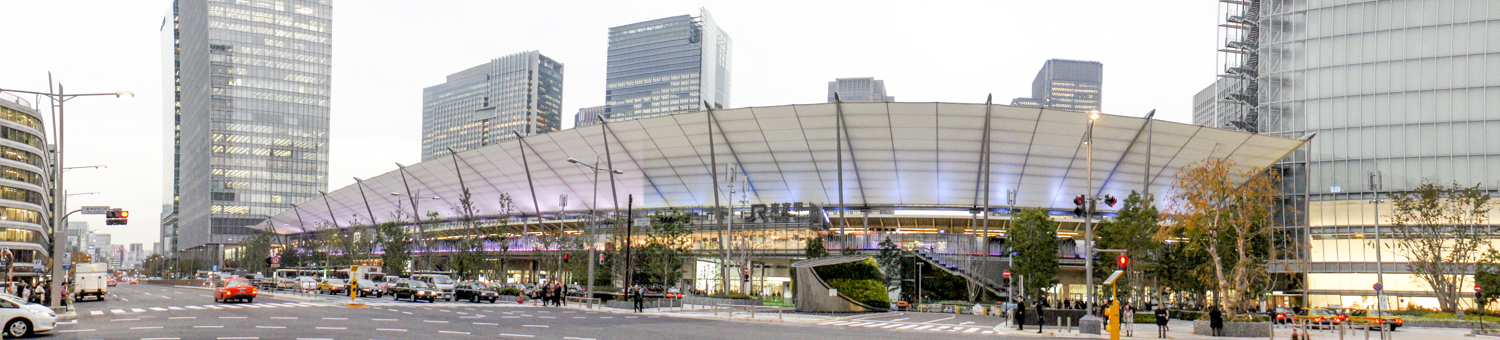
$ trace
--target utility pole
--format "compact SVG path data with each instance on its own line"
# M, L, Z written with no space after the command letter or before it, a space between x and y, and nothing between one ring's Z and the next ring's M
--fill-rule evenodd
M1380 224L1379 217L1379 203L1382 202L1379 196L1383 181L1383 174L1378 170L1369 173L1369 188L1372 193L1372 198L1371 202L1374 207L1373 223L1375 228L1375 237L1377 280L1377 284L1381 289L1376 290L1377 301L1377 310L1382 311L1387 308L1387 302L1384 296L1383 274Z

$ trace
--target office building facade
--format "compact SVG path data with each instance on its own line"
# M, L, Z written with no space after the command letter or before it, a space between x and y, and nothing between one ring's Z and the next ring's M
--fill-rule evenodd
M163 193L161 231L165 251L221 251L252 232L246 227L318 195L327 185L331 64L331 0L242 1L174 0L161 24L164 125Z
M1193 96L1193 111L1192 124L1220 128L1231 128L1230 120L1235 117L1233 113L1237 106L1224 104L1224 99L1232 93L1238 87L1240 80L1231 78L1219 78L1215 83L1210 85Z
M581 127L593 125L600 123L606 107L604 106L596 106L592 107L580 108L578 113L575 116L575 123L574 127Z
M445 83L423 89L423 134L421 154L423 160L450 155L449 149L460 151L484 146L515 138L515 132L525 135L555 131L561 129L561 111L564 65L533 50L501 57L448 76Z
M1259 87L1257 128L1264 134L1299 137L1316 134L1310 143L1275 166L1286 176L1283 192L1296 212L1278 221L1290 236L1279 239L1308 241L1271 270L1306 274L1310 306L1368 307L1376 305L1372 284L1377 282L1376 252L1381 250L1387 306L1398 309L1409 304L1437 308L1435 295L1409 270L1404 257L1395 250L1390 216L1390 193L1414 189L1423 183L1476 185L1495 196L1500 178L1500 116L1500 43L1500 4L1489 1L1341 1L1321 2L1249 1L1258 11L1229 14L1267 24L1259 27L1259 65L1254 74ZM1383 238L1378 249L1373 241L1378 221ZM1290 250L1293 244L1276 245ZM1371 203L1378 196L1384 203Z
M1094 61L1083 61L1059 59L1052 59L1045 62L1043 67L1038 71L1032 85L1032 92L1030 97L1012 99L1011 105L1016 106L1038 107L1085 112L1102 109L1102 63Z
M606 89L606 113L612 119L631 119L699 111L707 103L711 108L720 109L730 107L730 93L732 42L728 34L718 27L707 9L702 9L699 16L681 15L609 28L608 59Z
M34 261L46 258L50 253L51 228L52 222L50 209L52 186L48 172L51 168L42 116L37 110L39 106L19 97L8 94L0 94L0 152L0 188L0 245L10 249L16 264L15 272L23 276L35 276L32 267Z
M887 96L886 89L883 80L877 80L871 77L865 77L863 78L838 78L828 84L828 89L827 102L835 102L835 94L838 94L838 99L844 102L895 102L894 96Z

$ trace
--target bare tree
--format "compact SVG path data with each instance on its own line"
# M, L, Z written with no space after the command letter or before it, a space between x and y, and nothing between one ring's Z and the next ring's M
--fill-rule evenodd
M1267 243L1273 229L1271 218L1277 207L1277 192L1278 173L1257 169L1234 171L1235 163L1227 159L1212 158L1183 167L1179 174L1168 213L1175 222L1160 231L1159 238L1186 237L1188 245L1205 249L1212 260L1218 296L1224 297L1214 301L1223 305L1231 318L1235 317L1245 301L1254 297L1256 287L1263 286L1268 253L1257 251L1256 245Z

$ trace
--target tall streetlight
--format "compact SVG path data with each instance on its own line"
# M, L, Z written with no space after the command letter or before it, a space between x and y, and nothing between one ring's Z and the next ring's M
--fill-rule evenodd
M1096 198L1094 194L1093 179L1093 132L1094 124L1100 117L1100 113L1095 110L1089 112L1086 132L1084 142L1087 149L1087 190L1084 210L1085 230L1085 272L1087 295L1086 299L1089 312L1085 318L1098 318L1093 316L1093 308L1095 301L1093 273L1094 239L1092 231L1092 221Z
M432 265L431 251L428 247L428 240L425 236L425 231L421 224L421 215L418 209L418 204L419 200L424 199L440 200L441 198L437 196L421 196L421 189L419 188L416 195L401 194L396 192L390 192L391 196L403 197L408 198L413 208L414 221L413 226L418 230L418 238L422 239L423 251L423 255L426 259L429 266Z
M600 171L605 171L610 173L610 179L613 183L614 175L625 174L622 170L603 168L599 166L600 157L596 155L596 159L593 165L585 164L579 160L571 157L567 159L568 162L592 169L594 174L593 185L593 197L590 209L591 222L588 232L589 244L587 288L585 296L590 302L593 297L595 278L595 269L597 258L595 252L596 232L598 220L597 214L595 210L597 204L598 188L598 176Z
M0 93L6 92L21 93L45 96L52 101L52 107L56 109L54 128L54 140L55 150L52 154L55 158L53 165L54 177L53 203L52 270L52 279L48 288L49 294L50 307L56 310L61 306L61 302L63 282L66 278L64 267L66 260L62 255L65 250L64 243L57 240L65 237L64 233L63 216L66 210L65 199L63 195L64 181L63 173L64 137L63 133L64 113L64 102L78 97L91 96L114 96L118 98L126 96L134 97L134 93L129 91L119 91L112 93L95 93L69 94L65 93L63 85L58 83L56 92L38 92L0 88Z

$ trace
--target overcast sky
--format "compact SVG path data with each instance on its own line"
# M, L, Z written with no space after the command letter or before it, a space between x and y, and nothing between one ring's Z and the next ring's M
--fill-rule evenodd
M1215 73L1217 2L1201 0L889 1L561 1L338 0L334 2L330 189L392 170L395 161L408 164L419 162L421 89L441 83L445 76L507 54L534 49L565 64L563 122L569 128L579 107L603 105L608 27L691 13L705 6L733 40L731 106L765 106L825 102L827 82L839 77L872 77L885 80L888 92L899 101L982 103L988 93L1000 104L1029 95L1031 81L1045 60L1055 58L1101 61L1104 66L1103 112L1137 117L1155 108L1159 119L1190 122L1192 95L1212 83ZM83 205L109 205L133 211L129 226L104 226L102 216L84 216L94 229L113 234L114 244L158 242L163 167L160 27L170 0L36 1L0 2L5 18L1 20L0 87L45 91L48 71L71 92L134 91L135 99L83 98L68 102L66 161L67 166L105 164L107 169L69 171L66 186L72 193L101 192L69 200L70 210Z

